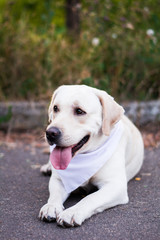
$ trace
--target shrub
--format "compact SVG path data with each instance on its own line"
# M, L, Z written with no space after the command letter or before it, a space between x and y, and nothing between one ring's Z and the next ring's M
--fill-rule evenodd
M149 0L147 1L120 0L82 1L78 6L81 10L81 31L78 37L69 36L65 26L64 1L36 1L12 1L12 5L9 1L3 1L2 12L0 18L0 100L19 99L32 99L36 100L49 98L54 88L62 84L79 84L83 83L106 90L111 94L122 100L131 99L147 100L152 98L155 99L160 96L159 81L160 75L160 65L159 61L160 47L159 43L160 39L159 26L160 15L158 2Z

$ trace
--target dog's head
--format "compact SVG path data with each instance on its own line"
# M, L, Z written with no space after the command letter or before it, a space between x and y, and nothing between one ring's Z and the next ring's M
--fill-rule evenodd
M49 124L46 131L46 136L47 140L50 145L56 144L56 148L51 154L51 161L55 168L60 169L65 169L68 165L71 159L74 155L78 153L82 153L94 150L99 146L102 140L105 136L109 136L111 130L115 123L119 121L122 116L124 112L123 108L115 102L113 98L105 92L100 90L83 85L60 86L54 93L52 97L48 112L49 116Z

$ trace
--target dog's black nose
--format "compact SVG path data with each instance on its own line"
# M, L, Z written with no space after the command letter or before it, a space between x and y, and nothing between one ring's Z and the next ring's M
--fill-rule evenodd
M57 144L58 144L58 140L59 141L62 134L60 130L56 127L52 127L47 130L46 131L46 137L48 141L48 142L50 145Z

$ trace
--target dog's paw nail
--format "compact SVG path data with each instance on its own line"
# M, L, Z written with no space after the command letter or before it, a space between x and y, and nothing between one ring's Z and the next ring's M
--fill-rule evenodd
M64 228L69 228L74 226L74 225L65 221L61 219L60 218L58 222L57 220L57 225Z
M47 216L48 217L44 217L42 220L45 222L49 222L47 223L54 222L57 220L53 217Z
M63 226L67 228L68 228L75 226L64 221L63 222Z
M43 220L43 213L41 211L38 216L39 219L42 220Z
M63 220L59 218L57 218L57 222L58 226L63 226Z
M82 225L75 222L74 223L75 228L76 227L80 227Z

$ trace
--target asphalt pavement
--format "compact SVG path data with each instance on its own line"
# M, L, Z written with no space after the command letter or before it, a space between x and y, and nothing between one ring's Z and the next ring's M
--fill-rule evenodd
M98 214L85 221L81 227L63 229L55 223L46 223L39 220L38 215L40 209L46 202L48 198L48 184L49 178L42 175L39 170L40 166L47 162L48 156L42 152L39 148L32 148L23 144L13 148L9 148L4 145L0 145L0 185L1 189L0 202L1 202L0 239L4 240L40 240L44 239L65 240L113 240L160 240L160 147L145 150L145 157L143 166L137 177L130 181L128 185L129 196L130 200L128 204L115 207ZM68 207L74 204L84 196L80 192L71 196L64 206Z

